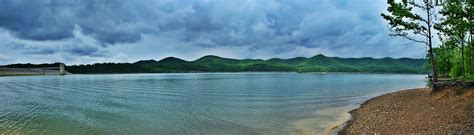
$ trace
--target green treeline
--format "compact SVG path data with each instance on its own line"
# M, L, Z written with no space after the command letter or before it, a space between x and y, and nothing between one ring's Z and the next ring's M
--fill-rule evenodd
M473 39L474 23L474 0L449 0L445 1L425 0L387 0L388 8L386 13L382 13L382 17L388 21L389 29L392 36L402 37L410 41L414 44L426 45L429 62L428 66L430 69L433 83L436 82L438 77L466 80L474 80L474 43ZM434 41L442 41L440 44Z
M289 59L283 59L275 58L267 60L243 59L245 60L232 59L215 56L205 56L194 61L186 61L178 58L170 57L160 60L161 61L149 60L140 61L133 63L100 63L84 65L77 65L67 66L67 71L77 74L115 73L172 73L195 72L352 72L375 73L426 73L424 66L426 63L426 59L418 59L402 58L398 59L386 58L381 59L367 58L349 58L327 57L323 55L317 55L310 58L305 58L301 57Z
M0 67L13 68L40 68L55 67L59 67L61 63L56 63L48 64L50 63L38 64L34 64L28 63L26 64L13 64L2 66L0 66Z

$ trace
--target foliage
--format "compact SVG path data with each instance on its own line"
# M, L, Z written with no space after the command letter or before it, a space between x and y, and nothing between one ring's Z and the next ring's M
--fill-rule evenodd
M389 22L389 27L392 33L391 36L400 36L408 39L412 41L421 43L428 44L425 39L420 39L417 37L418 35L427 36L428 32L427 33L428 27L421 24L422 23L426 23L429 21L414 12L414 7L418 7L424 9L430 8L430 6L417 5L416 3L407 1L408 0L402 0L402 2L395 2L395 0L388 0L387 4L389 5L387 10L390 14L381 14L383 18Z
M438 66L439 67L438 70L440 77L448 77L452 76L450 74L451 71L454 67L456 65L454 57L456 53L457 52L455 47L453 47L454 42L452 40L448 40L438 48L436 48L435 47L434 52L436 55L436 63Z
M439 12L442 16L441 21L434 27L441 33L439 33L442 43L439 48L436 49L435 57L439 60L436 61L440 68L438 71L450 78L461 79L474 79L474 60L474 49L473 51L474 44L472 40L472 33L474 25L474 4L474 0L460 1L454 0L452 1L448 1L442 6L442 10Z
M440 36L442 40L448 40L444 44L459 48L459 50L454 52L461 54L460 56L456 55L453 55L453 58L459 58L455 61L458 62L455 66L460 65L460 69L458 68L452 68L454 69L451 74L451 76L459 76L466 77L465 70L465 48L466 38L468 26L468 22L465 18L464 11L464 6L463 2L459 1L450 1L445 4L440 12L444 17L440 23L436 24L435 28L441 32Z

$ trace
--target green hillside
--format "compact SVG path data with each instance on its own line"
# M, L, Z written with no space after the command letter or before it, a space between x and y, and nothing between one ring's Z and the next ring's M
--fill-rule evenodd
M427 61L424 59L418 59L402 58L398 59L388 58L377 59L371 58L349 58L327 57L323 55L319 55L309 58L300 57L289 59L284 59L274 58L267 60L244 59L244 60L225 58L209 55L193 61L186 61L178 58L170 57L158 61L152 60L145 60L132 63L101 63L85 65L77 65L67 66L67 70L72 73L81 74L108 73L169 73L174 72L178 73L187 72L350 72L373 73L424 73L428 72L423 68Z

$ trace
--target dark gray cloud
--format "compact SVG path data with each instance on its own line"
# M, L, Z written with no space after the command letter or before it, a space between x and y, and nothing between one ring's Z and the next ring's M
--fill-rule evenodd
M0 27L10 31L11 34L21 39L41 41L52 40L60 40L74 37L73 33L75 26L79 26L84 34L94 37L97 40L104 44L127 43L140 41L141 37L141 33L145 32L140 29L136 26L137 17L134 12L132 5L125 5L130 2L124 2L113 0L86 0L82 1L72 0L46 0L42 1L20 0L1 0L0 5Z
M80 56L101 57L106 57L110 54L109 53L108 51L104 51L101 47L96 45L83 43L83 41L79 40L72 40L71 42L65 43L59 45L37 44L30 44L11 42L7 44L5 49L11 49L14 51L20 51L24 54L29 55L50 55L58 53L63 53L75 56Z
M25 44L19 43L11 42L7 44L5 49L22 50L23 52L23 54L29 54L42 55L53 54L57 52L59 50L52 47L34 46L30 46Z
M187 52L189 48L193 48L198 52L201 48L202 53L195 54L214 53L205 50L222 50L239 47L241 52L229 56L251 58L309 56L321 53L337 56L350 57L363 57L367 56L378 57L414 57L423 56L422 51L413 50L407 54L406 47L396 47L402 41L389 38L385 25L379 14L386 8L385 1L361 0L295 0L213 0L209 1L181 0L35 0L0 0L0 33L11 35L3 38L15 43L24 44L23 48L13 50L20 51L24 54L44 55L62 53L87 57L112 57L123 53L133 59L149 49L154 47L154 51L172 55ZM150 57L156 56L150 53ZM129 49L144 51L133 51Z
M62 23L58 18L59 7L55 7L46 3L42 1L15 0L14 0L2 0L0 3L0 26L6 29L11 31L12 34L20 38L26 39L37 40L56 40L71 37L72 35L72 31L67 31L74 27L69 23Z

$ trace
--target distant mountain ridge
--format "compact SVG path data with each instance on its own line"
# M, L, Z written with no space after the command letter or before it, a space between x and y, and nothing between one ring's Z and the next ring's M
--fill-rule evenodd
M168 57L158 61L154 60L143 60L132 63L101 63L82 65L77 65L67 66L67 70L72 73L81 74L112 73L175 73L198 72L348 72L371 73L428 73L424 66L428 60L424 59L399 58L397 59L391 58L383 58L379 59L371 58L350 58L328 57L321 54L309 58L301 57L292 58L288 59L274 58L266 60L254 59L237 59L225 58L213 55L208 55L193 61L188 61L173 57Z

